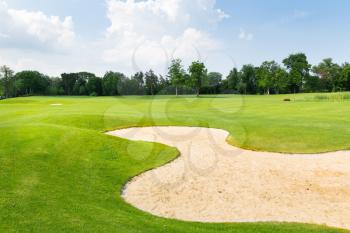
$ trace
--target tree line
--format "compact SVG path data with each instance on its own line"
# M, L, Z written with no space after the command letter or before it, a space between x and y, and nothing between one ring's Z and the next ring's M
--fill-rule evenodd
M345 63L341 65L334 63L331 58L325 59L317 65L312 66L308 61L306 55L302 53L292 54L282 61L282 65L274 61L265 61L258 67L251 65L244 65L240 70L233 68L225 79L220 72L209 72L203 62L195 61L185 70L180 59L172 60L166 76L160 75L151 70L147 72L138 72L129 77L119 72L107 71L103 77L98 77L94 74L89 72L69 73L64 73L59 77L50 77L39 72L29 70L16 73L7 66L0 67L0 97L5 98L21 96L44 95L110 96L127 95L154 95L161 94L165 95L194 94L198 95L203 94L276 94L310 92L327 92L350 91L350 63Z

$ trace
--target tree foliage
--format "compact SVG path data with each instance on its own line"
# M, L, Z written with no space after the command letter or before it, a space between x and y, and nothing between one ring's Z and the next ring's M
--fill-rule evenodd
M34 95L47 94L48 88L50 83L50 79L49 77L42 74L37 71L24 71L20 72L15 75L16 85L16 94L19 95Z
M14 71L9 68L10 67L5 66L1 66L0 69L0 79L2 87L3 94L5 98L14 97L16 96L16 86L14 76Z
M103 94L103 95L110 96L114 96L119 95L119 91L120 87L119 86L120 82L125 76L124 74L116 72L108 71L104 76L102 80Z
M181 86L185 85L185 71L181 63L182 61L179 59L175 59L171 61L171 64L169 68L168 69L168 78L169 78L171 83L175 88L176 92L176 96L178 96L178 87Z
M189 72L189 85L194 88L195 88L196 92L196 95L199 96L200 92L200 88L202 87L202 83L204 79L205 79L207 74L207 70L204 64L205 63L203 63L199 61L194 61L190 66L188 70Z
M325 85L322 86L327 90L325 91L342 91L345 86L347 80L346 80L344 76L342 76L342 71L341 66L332 62L334 61L330 58L326 58L328 59L325 59L320 63L312 68L313 73L314 73L322 80Z
M303 87L303 85L309 74L309 73L311 66L308 62L306 55L302 53L298 53L296 54L291 54L290 56L283 60L283 63L286 67L289 72L289 84L290 92L295 93L301 92Z
M158 89L158 76L153 72L155 71L151 70L147 72L146 71L145 77L145 81L146 93L149 95L155 95L157 93Z
M180 94L212 94L229 93L252 94L274 94L308 92L323 92L350 91L350 63L345 63L341 65L337 64L330 58L325 59L317 65L311 67L305 54L297 53L289 56L283 60L284 67L274 61L265 61L258 67L250 64L243 65L241 69L233 68L224 80L220 72L209 72L203 62L195 61L190 64L186 72L180 59L172 60L166 76L159 75L152 70L145 73L137 72L129 77L120 72L108 71L103 77L99 77L92 73L87 72L69 73L64 73L59 77L50 77L37 71L27 70L16 73L6 66L0 67L0 98L34 95L78 95L103 96L133 95Z
M227 77L227 88L230 89L234 90L238 90L238 86L240 82L240 78L239 73L237 69L238 68L233 68L230 72L228 76Z

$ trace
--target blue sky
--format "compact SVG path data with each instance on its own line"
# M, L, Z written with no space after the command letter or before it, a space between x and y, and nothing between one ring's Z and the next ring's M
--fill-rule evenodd
M0 32L0 64L7 64L16 70L29 69L37 69L51 75L57 75L65 71L71 72L85 70L102 74L107 70L123 71L127 74L151 68L162 74L166 73L166 68L170 60L175 57L182 58L186 66L192 59L200 59L206 62L209 70L226 73L235 66L250 63L258 65L265 60L275 60L279 62L289 54L296 52L305 52L311 63L316 64L324 58L331 57L339 63L350 61L349 25L350 21L350 1L344 0L269 0L265 1L255 0L193 0L146 0L142 1L104 0L38 0L34 1L20 0L0 0Z

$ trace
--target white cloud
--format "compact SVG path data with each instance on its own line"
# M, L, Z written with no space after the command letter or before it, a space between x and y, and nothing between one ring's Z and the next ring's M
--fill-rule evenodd
M109 45L104 51L102 56L104 61L117 64L122 65L125 72L130 72L152 68L159 72L164 72L167 67L170 60L174 57L179 57L186 61L190 59L199 59L207 53L220 47L220 43L205 30L209 27L214 26L223 19L229 17L221 10L215 8L216 0L151 0L139 1L129 0L125 1L119 0L107 0L108 11L107 15L111 23L110 27L106 30L106 41L102 42Z
M221 10L216 8L216 0L121 0L106 0L106 14L110 22L103 35L93 40L85 40L75 34L72 18L68 16L63 18L49 15L41 11L35 11L12 9L2 0L0 0L0 64L7 64L17 71L27 69L35 69L51 75L58 75L63 72L90 71L102 75L107 70L114 70L130 74L140 70L144 71L151 68L157 72L164 74L166 68L172 58L182 58L185 65L194 60L206 60L211 57L210 54L217 53L222 47L221 41L211 34L211 30L220 22L229 16Z
M4 0L0 0L0 20L1 27L0 36L1 44L8 47L15 47L13 48L24 47L46 48L53 48L58 49L62 47L67 47L73 44L75 37L73 26L72 17L66 17L62 20L57 16L49 16L40 11L33 11L10 9Z
M244 30L245 29L240 29L240 32L238 36L239 39L249 41L253 40L254 36L252 33L249 33Z

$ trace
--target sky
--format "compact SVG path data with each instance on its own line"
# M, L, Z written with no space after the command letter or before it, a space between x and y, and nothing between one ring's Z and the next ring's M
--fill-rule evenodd
M350 1L345 0L171 0L24 0L0 0L0 65L7 65L16 71L27 70L38 70L48 75L57 76L64 72L90 71L102 76L108 70L123 72L128 75L141 71L154 70L160 74L165 74L172 59L181 58L185 66L196 60L204 61L210 71L222 72L225 76L234 67L240 68L244 64L260 65L264 60L274 60L280 62L291 53L304 52L308 57L310 63L316 64L325 58L332 57L338 64L350 60L350 32L349 28L350 18Z

